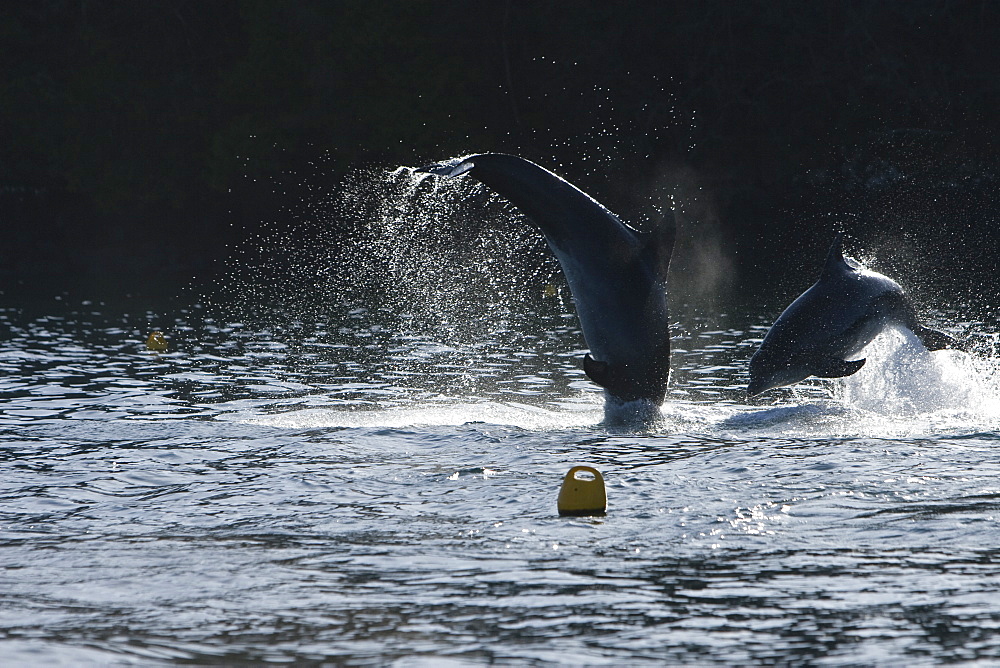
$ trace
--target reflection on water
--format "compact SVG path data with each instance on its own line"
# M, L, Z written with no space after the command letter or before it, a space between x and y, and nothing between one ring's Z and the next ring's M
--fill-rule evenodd
M515 326L497 319L477 337L450 339L445 331L416 327L387 310L353 304L307 319L298 311L236 322L196 307L168 315L86 304L34 313L12 308L0 312L0 556L0 655L6 664L139 662L530 663L772 663L901 664L1000 660L1000 610L997 593L1000 408L994 352L923 354L901 333L874 342L862 373L841 381L812 381L745 403L745 363L771 318L761 315L696 318L679 310L671 397L660 422L635 431L602 428L602 396L579 369L583 343L574 318L554 296L519 312ZM560 518L554 504L563 473L578 462L597 466L608 480L609 514L602 518ZM145 336L153 328L167 331L171 349L159 355L144 349Z

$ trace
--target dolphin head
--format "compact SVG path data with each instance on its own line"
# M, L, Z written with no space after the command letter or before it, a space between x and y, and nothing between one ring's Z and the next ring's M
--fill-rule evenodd
M750 358L749 371L750 379L747 389L748 396L752 397L771 389L796 383L808 377L812 372L808 365L794 356L777 354L766 348L762 348Z
M816 351L801 351L788 355L781 355L769 348L765 345L750 359L750 380L747 391L750 397L770 389L793 384L813 375L823 378L839 378L852 375L865 365L866 359L845 360L836 355L826 354Z

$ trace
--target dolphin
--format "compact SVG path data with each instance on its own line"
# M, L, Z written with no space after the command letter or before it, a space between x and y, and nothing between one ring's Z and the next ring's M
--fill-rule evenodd
M911 330L930 352L955 345L954 339L945 333L925 327L918 322L914 309L899 284L884 275L868 270L852 261L845 260L842 249L842 235L838 234L830 248L820 279L787 307L770 328L759 348L749 361L750 379L747 390L750 397L767 390L796 383L810 376L827 378L844 377L856 373L865 363L865 359L853 359L880 333L889 327L900 326Z
M606 406L643 400L658 407L665 400L670 368L670 337L666 282L677 229L671 210L651 232L641 232L629 226L586 193L543 167L517 156L487 153L471 155L423 167L417 171L443 176L469 174L511 202L539 228L557 258L568 281L589 353L583 358L583 368L590 379L605 390Z

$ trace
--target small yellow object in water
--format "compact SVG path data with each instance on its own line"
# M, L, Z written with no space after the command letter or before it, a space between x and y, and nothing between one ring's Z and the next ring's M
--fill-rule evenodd
M568 471L561 487L557 503L559 514L579 516L605 514L607 509L607 499L604 480L600 472L590 466L575 466Z
M147 337L146 344L148 350L159 352L166 351L168 347L168 341L161 331L154 331Z
M557 295L557 287L553 284L546 284L545 289L544 287L543 293L545 297L553 297Z

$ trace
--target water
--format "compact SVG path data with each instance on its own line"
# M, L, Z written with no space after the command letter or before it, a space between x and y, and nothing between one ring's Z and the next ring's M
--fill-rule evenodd
M818 665L905 664L1000 660L1000 463L1000 394L988 326L980 324L981 353L923 353L904 335L890 332L873 343L863 372L845 380L811 381L748 405L742 397L746 361L774 313L693 315L680 306L671 397L660 422L631 429L603 427L602 397L579 370L583 342L572 313L551 293L522 311L514 328L497 324L466 339L406 328L410 320L359 303L333 304L323 318L304 319L298 311L237 322L201 306L150 312L102 304L58 303L0 310L0 459L0 657L5 665L79 665L260 662L425 665L498 663L659 664L809 663ZM601 518L560 518L554 505L563 474L575 463L596 466L608 480L609 513ZM172 347L162 355L145 350L144 339L153 328L166 330Z
M636 425L603 425L603 397L580 370L584 344L565 284L538 234L502 202L466 180L427 181L399 169L389 176L362 175L307 212L296 239L254 240L234 255L234 271L224 283L169 308L60 300L0 307L0 662L6 665L306 664L461 665L496 663L908 665L1000 661L1000 482L995 449L1000 438L1000 345L995 322L970 322L964 312L942 313L933 324L972 338L974 352L924 352L911 336L890 331L871 344L866 367L850 379L805 382L746 403L746 362L779 310L688 303L676 294L672 386L660 420ZM605 517L559 518L555 505L562 476L577 463L597 467L607 480L609 511ZM158 354L144 344L151 331L166 331L171 348ZM680 272L689 286L704 282L688 268Z

